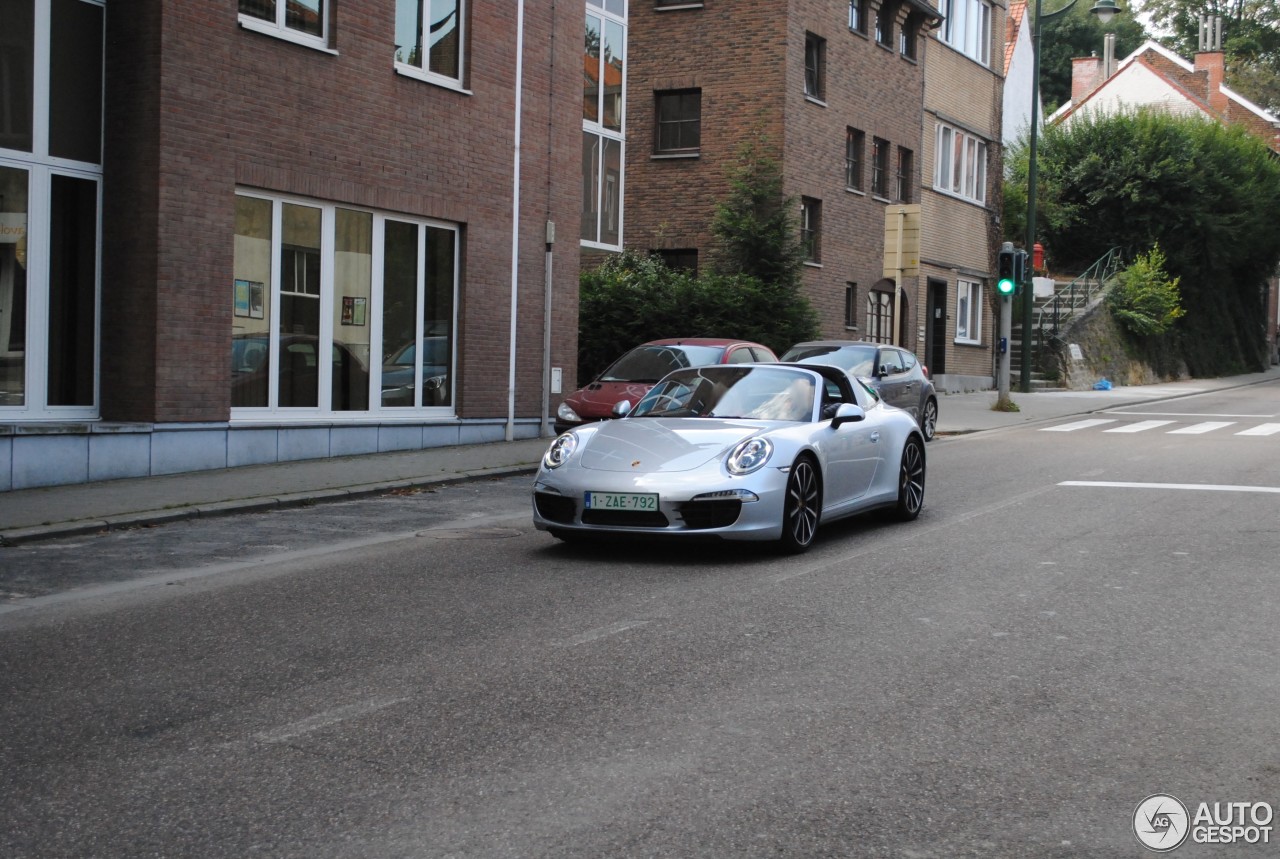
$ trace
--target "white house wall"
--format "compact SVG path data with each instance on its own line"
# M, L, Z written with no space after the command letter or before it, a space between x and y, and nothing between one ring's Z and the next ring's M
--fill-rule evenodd
M1172 85L1141 63L1132 63L1123 68L1087 99L1082 106L1064 119L1062 123L1067 124L1083 113L1110 115L1140 107L1158 107L1174 115L1195 115L1203 112L1189 101L1186 94Z

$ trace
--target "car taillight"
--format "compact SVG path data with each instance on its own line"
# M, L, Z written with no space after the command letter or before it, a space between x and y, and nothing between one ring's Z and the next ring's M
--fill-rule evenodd
M921 364L922 370L927 379L931 379L931 373L927 365Z

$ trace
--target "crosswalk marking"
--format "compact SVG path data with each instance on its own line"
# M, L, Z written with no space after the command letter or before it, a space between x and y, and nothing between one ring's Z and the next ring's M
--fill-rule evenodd
M1235 435L1252 436L1266 436L1280 433L1280 423L1265 423L1237 433Z
M1205 422L1169 431L1169 434L1203 434L1223 428L1234 425L1235 422Z
M1115 419L1088 419L1058 426L1045 428L1043 431L1066 432L1114 423Z
M1163 420L1149 420L1124 425L1124 426L1104 430L1104 432L1113 433L1134 433L1141 432L1174 423L1173 421Z

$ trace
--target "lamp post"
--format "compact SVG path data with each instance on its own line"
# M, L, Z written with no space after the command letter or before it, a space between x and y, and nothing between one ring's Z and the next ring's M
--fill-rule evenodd
M1025 247L1028 252L1035 246L1036 218L1038 121L1039 114L1040 43L1042 23L1062 16L1073 8L1077 0L1072 0L1065 7L1050 13L1041 13L1041 0L1035 0L1034 8L1035 12L1031 22L1032 32L1032 88L1029 145L1026 240ZM1020 390L1025 393L1030 391L1032 313L1034 297L1031 278L1027 277L1023 284L1022 355L1020 371ZM1104 25L1110 22L1114 15L1122 10L1114 0L1099 0L1089 11Z

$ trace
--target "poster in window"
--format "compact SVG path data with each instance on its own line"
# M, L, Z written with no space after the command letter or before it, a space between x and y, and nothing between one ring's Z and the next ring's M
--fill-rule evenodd
M234 279L234 315L238 317L250 317L250 281L239 279Z
M367 297L342 297L341 324L345 326L366 326Z
M265 299L265 284L262 282L249 281L249 315L251 318L262 319L265 315L264 309Z

